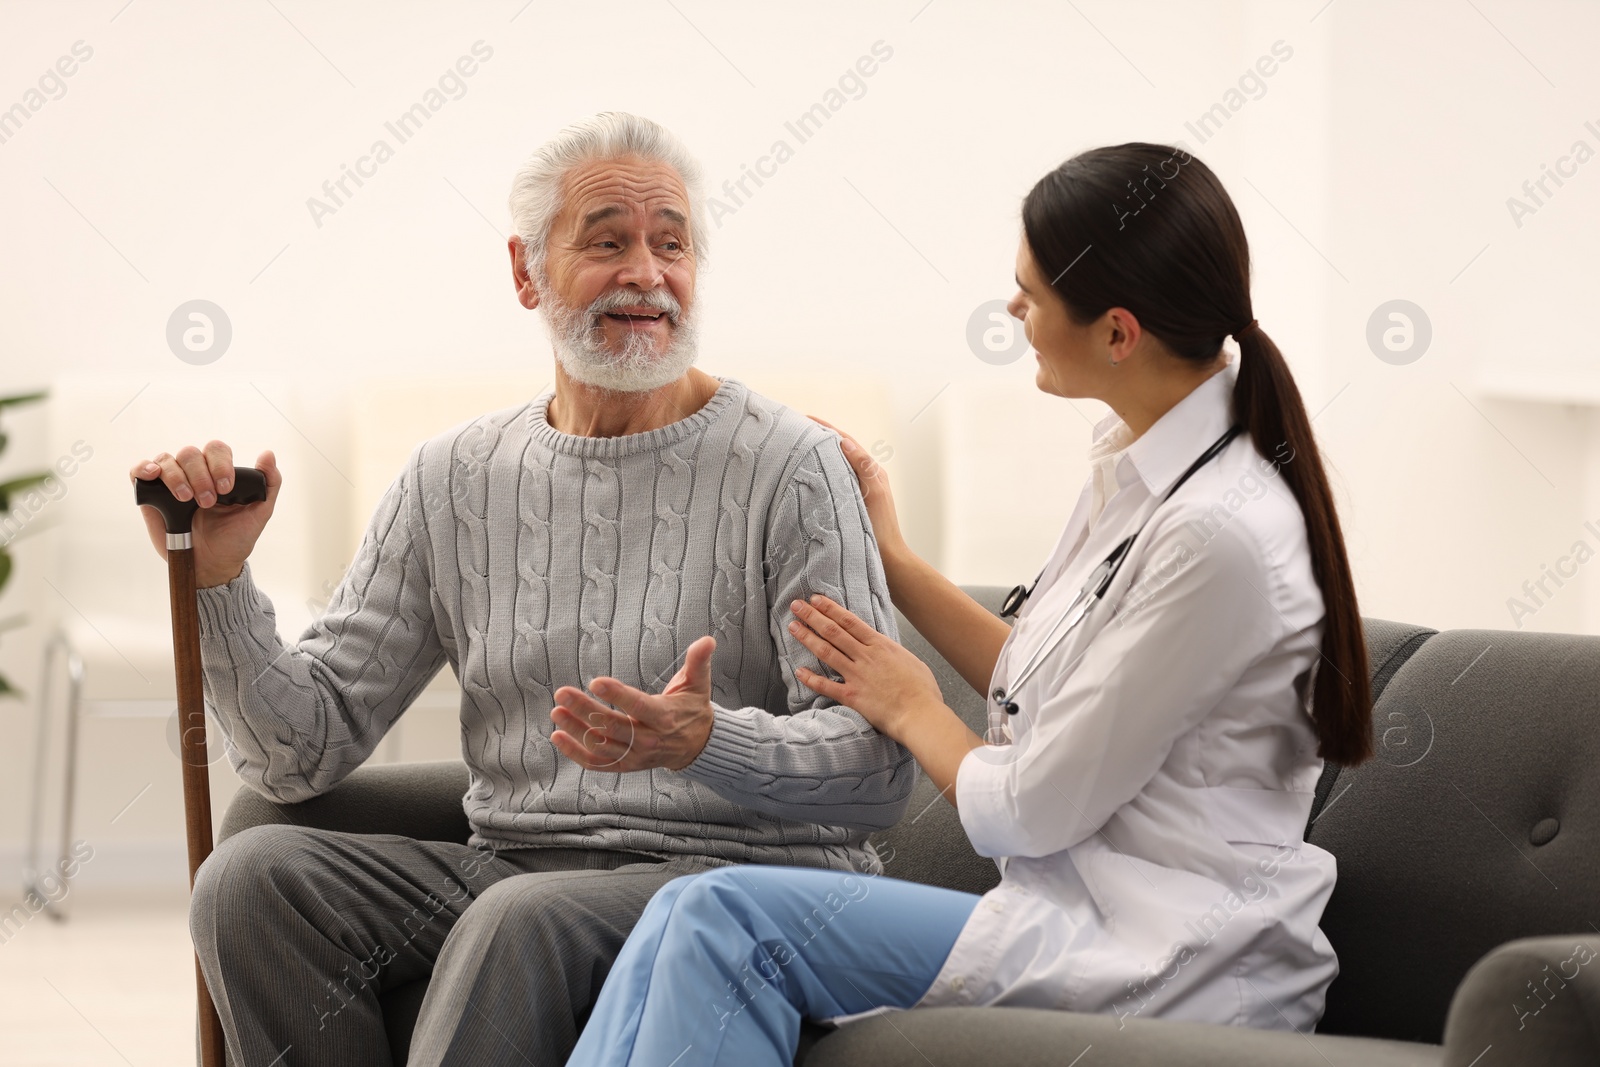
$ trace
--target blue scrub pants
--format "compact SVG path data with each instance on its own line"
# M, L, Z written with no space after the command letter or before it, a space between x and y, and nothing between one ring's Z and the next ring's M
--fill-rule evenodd
M879 1006L911 1007L931 986L980 896L886 877L792 866L738 865L673 879L654 895L619 954L568 1063L569 1067L629 1064L635 1067L792 1066L802 1017L820 1019L866 1011Z

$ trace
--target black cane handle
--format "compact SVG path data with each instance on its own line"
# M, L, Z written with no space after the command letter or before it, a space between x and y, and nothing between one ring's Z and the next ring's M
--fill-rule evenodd
M155 507L162 514L167 534L191 533L193 517L199 506L193 498L186 501L179 501L161 479L135 480L136 504ZM234 467L234 487L229 493L219 494L218 504L231 505L255 503L266 500L266 480L263 472L253 467Z

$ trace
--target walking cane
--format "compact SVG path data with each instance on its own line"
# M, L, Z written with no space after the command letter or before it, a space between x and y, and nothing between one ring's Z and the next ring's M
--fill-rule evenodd
M165 524L180 736L180 746L190 885L192 893L196 873L213 846L205 715L200 658L196 576L191 533L193 517L199 506L194 500L178 501L160 479L136 480L136 504L156 507ZM224 1067L225 1047L222 1027L196 958L200 1055L201 1067ZM218 504L246 504L266 500L265 474L255 468L236 467L233 491L218 496Z

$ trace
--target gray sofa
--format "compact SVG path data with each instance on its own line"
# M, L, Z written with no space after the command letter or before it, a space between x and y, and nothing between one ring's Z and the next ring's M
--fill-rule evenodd
M1322 925L1342 965L1316 1034L1265 1032L1154 1020L1007 1008L943 1008L872 1018L828 1032L807 1023L796 1063L814 1067L872 1064L887 1067L1069 1067L1184 1065L1188 1067L1405 1067L1600 1064L1600 737L1595 728L1600 692L1600 638L1481 630L1438 632L1418 626L1367 618L1379 757L1356 769L1326 768L1306 837L1336 855L1340 875ZM299 804L278 805L242 788L219 827L221 839L263 822L466 842L469 832L461 804L468 778L464 764L451 762L363 767L329 793ZM954 811L923 778L900 825L874 838L891 876L981 893L997 883L996 865L971 851ZM984 702L900 619L906 643L933 666L947 700L977 731L983 732ZM397 1065L402 1063L426 983L386 990L381 1001ZM986 587L967 590L993 610L1003 591Z

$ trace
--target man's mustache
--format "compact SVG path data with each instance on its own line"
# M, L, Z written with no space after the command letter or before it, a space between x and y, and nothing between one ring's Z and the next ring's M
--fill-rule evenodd
M647 307L664 313L671 324L676 325L682 314L682 307L669 291L661 289L639 292L631 292L624 290L617 290L604 294L591 303L587 311L592 322L601 315L629 307Z

